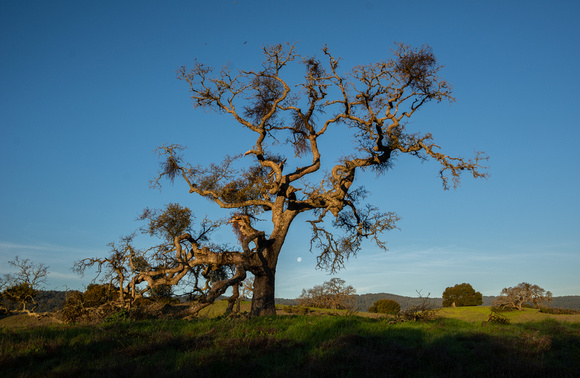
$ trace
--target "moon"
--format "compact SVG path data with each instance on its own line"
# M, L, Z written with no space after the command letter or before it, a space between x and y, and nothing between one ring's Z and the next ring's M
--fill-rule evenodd
M300 263L302 260L301 256L300 258L299 256L297 259L297 263L298 261Z

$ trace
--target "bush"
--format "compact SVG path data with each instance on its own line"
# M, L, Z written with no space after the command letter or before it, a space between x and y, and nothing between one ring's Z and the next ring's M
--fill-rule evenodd
M83 296L84 306L87 307L99 307L99 306L112 301L115 299L117 292L116 288L110 285L104 284L89 284Z
M117 307L112 303L116 296L116 288L109 285L89 284L85 293L74 291L67 294L66 300L60 313L62 320L67 323L98 321L106 317L115 311Z
M516 308L512 307L496 306L492 306L491 309L492 312L497 313L502 313L516 311Z
M301 315L305 315L309 313L310 311L311 310L307 307L301 306L285 306L283 309L285 312L295 314Z
M368 311L372 313L393 314L397 314L400 310L400 305L396 301L389 299L382 299L375 302L368 310Z
M482 322L482 326L484 326L488 323L495 324L509 324L510 320L507 318L495 312L491 312L489 316L488 321L486 321Z
M571 315L580 314L580 311L571 309L558 308L544 307L540 307L540 312L542 313L558 315Z
M105 318L103 322L106 324L112 324L122 322L126 322L130 321L130 318L129 311L125 309L118 311L111 314Z
M437 313L439 309L434 308L433 302L432 304L429 299L429 294L425 297L421 296L420 292L418 292L420 301L420 304L411 307L403 311L398 314L398 319L401 321L429 321L437 318Z
M80 321L88 316L88 310L84 307L83 300L83 294L78 291L73 291L68 293L63 308L60 313L62 320L66 323L74 323Z
M177 303L179 301L175 298L173 298L173 286L165 284L160 284L155 286L150 289L150 299L157 302L167 304L173 303Z

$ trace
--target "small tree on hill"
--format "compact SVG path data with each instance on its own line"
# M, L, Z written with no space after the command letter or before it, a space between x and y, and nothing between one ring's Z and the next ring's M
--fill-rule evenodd
M317 285L310 289L303 289L301 296L298 298L298 302L301 306L334 309L348 309L352 307L353 301L353 296L357 291L350 285L346 286L345 281L339 278L334 278L329 281L323 283L323 285Z
M395 314L399 313L401 306L396 301L389 299L382 299L375 302L368 310L369 312L376 313L391 314Z
M46 281L48 273L48 266L42 263L35 264L28 259L21 260L17 255L14 260L7 262L17 271L5 275L1 282L3 289L3 298L11 302L22 306L21 311L30 313L34 311L38 305L35 301L38 291ZM33 306L28 309L26 307L29 303Z
M528 305L539 308L541 304L552 301L552 293L538 286L523 282L516 286L502 289L501 295L495 298L493 305L496 307L508 309L516 309L521 311L523 306Z
M461 283L463 284L458 284L452 287L447 287L443 293L443 307L477 306L483 304L482 294L474 290L470 284L466 283Z

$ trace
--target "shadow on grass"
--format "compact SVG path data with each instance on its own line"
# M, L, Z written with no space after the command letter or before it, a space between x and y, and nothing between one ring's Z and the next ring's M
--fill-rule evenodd
M132 323L100 327L60 327L12 331L1 330L0 371L3 377L70 376L145 377L184 376L207 377L350 377L414 377L418 376L461 377L479 376L500 377L517 377L580 376L580 333L578 327L561 325L556 322L479 328L456 321L437 321L420 325L411 323L392 325L373 319L334 317L299 317L290 317L232 321L226 320L207 320L194 322Z

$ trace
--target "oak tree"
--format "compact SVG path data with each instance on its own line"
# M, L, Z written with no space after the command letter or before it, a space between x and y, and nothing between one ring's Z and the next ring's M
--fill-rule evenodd
M239 246L225 248L209 242L208 233L167 232L167 243L159 256L164 263L137 268L128 243L113 248L113 261L119 260L117 275L122 279L146 281L150 287L160 284L173 284L194 271L219 272L222 267L229 267L229 273L207 281L202 295L190 310L193 314L209 304L231 287L238 287L249 271L254 277L251 316L275 314L275 281L279 258L290 228L300 214L311 215L306 221L311 229L311 250L317 251L317 267L334 273L360 251L365 239L384 249L383 233L396 227L397 215L364 203L367 191L354 183L361 174L371 172L381 175L393 168L397 157L409 155L439 163L443 189L457 186L464 171L476 178L485 177L484 154L477 151L472 159L451 156L441 151L430 133L422 133L410 127L409 121L421 108L432 102L453 101L450 85L438 75L441 68L429 46L414 48L397 43L389 59L355 67L347 73L340 68L340 60L325 47L320 57L299 55L294 45L265 46L263 64L256 70L233 71L227 66L217 70L198 62L178 70L177 75L189 88L194 107L215 112L231 119L233 125L242 128L254 137L253 143L237 151L229 151L222 162L205 165L187 163L183 145L173 144L158 147L162 168L152 184L159 187L165 179L183 182L191 194L207 199L222 208L239 241ZM332 134L339 134L341 139L352 141L351 149L342 156L332 156L332 150L338 141ZM220 130L213 140L198 141L220 148L227 133ZM302 66L303 77L295 81L294 66ZM209 231L222 224L208 222L201 227ZM268 226L258 227L257 220L267 220Z
M458 284L452 287L447 287L443 293L442 297L443 299L443 307L477 306L483 304L483 298L481 293L474 290L472 286L468 283L461 283L463 284Z
M197 264L213 265L228 264L235 267L235 273L225 281L220 281L218 290L239 283L249 271L255 276L251 315L275 314L274 289L279 257L290 228L298 215L305 213L312 215L307 221L312 230L311 249L318 251L317 266L334 273L343 267L346 260L360 251L363 240L368 240L385 249L381 233L395 228L398 216L391 212L382 212L374 206L363 203L368 191L354 185L359 174L370 171L380 175L392 168L397 157L405 154L440 163L440 175L444 189L457 186L464 171L476 178L487 176L481 163L487 156L477 151L472 159L451 156L441 151L430 133L422 133L409 127L409 119L429 102L453 101L450 84L439 76L440 67L430 46L414 48L398 43L388 60L354 67L349 73L340 69L340 60L325 47L320 58L298 55L294 45L276 45L263 48L264 60L260 69L234 72L226 66L217 70L198 62L178 70L178 77L187 84L195 107L223 114L255 137L253 144L238 152L229 151L223 162L206 166L190 164L186 161L181 144L163 145L158 151L162 158L161 171L152 183L159 186L163 179L182 180L192 194L205 198L231 213L232 221L239 231L241 250L219 251L193 240L186 234L175 237L175 249L187 249ZM353 141L352 151L333 162L327 152L336 141L331 134L349 132ZM290 72L294 64L302 64L304 74L301 80L292 83ZM269 220L269 226L260 231L253 220L261 216ZM215 145L219 148L222 138L216 134Z
M522 310L523 306L527 305L539 308L543 303L552 301L552 293L542 288L537 285L533 285L526 282L522 282L516 286L502 289L501 294L494 300L493 305L501 308Z
M11 302L22 306L21 311L29 313L34 312L38 305L35 300L38 292L46 282L49 267L43 263L34 264L30 259L20 259L17 255L14 260L8 262L16 271L4 275L4 279L0 279L0 291L3 291L0 299L5 299ZM26 308L27 304L33 305L30 309Z
M303 289L302 293L298 299L298 303L302 306L309 307L314 307L332 309L350 309L353 304L354 295L357 291L350 285L347 286L345 281L339 278L333 278L330 280L325 282L321 285L317 285L309 289Z

